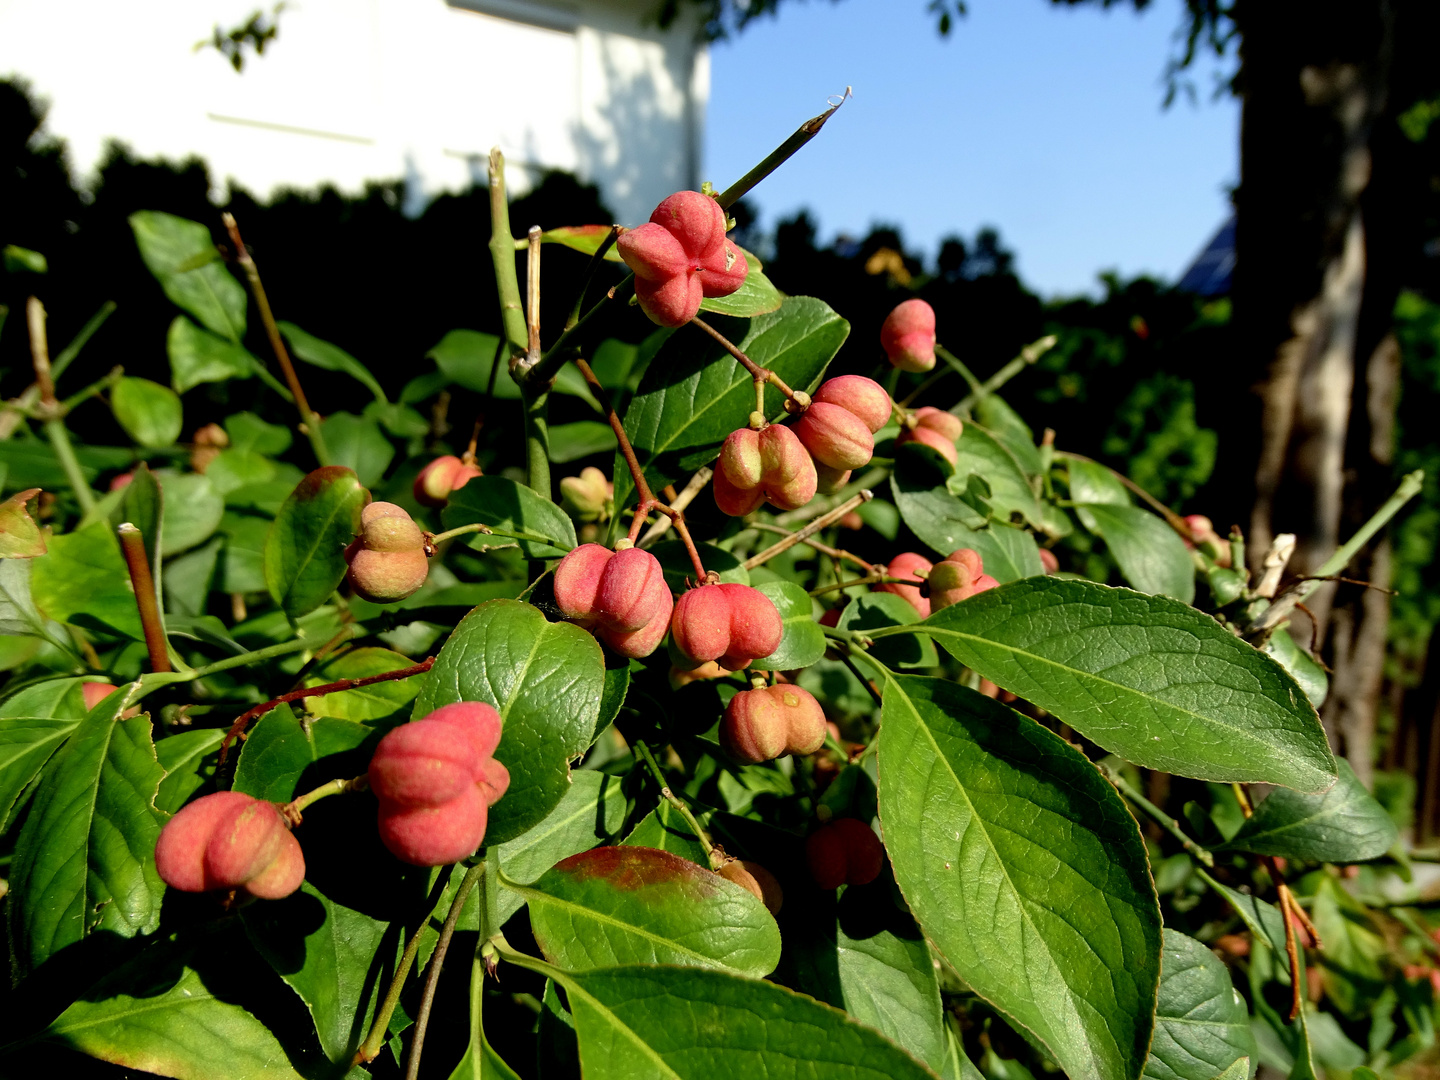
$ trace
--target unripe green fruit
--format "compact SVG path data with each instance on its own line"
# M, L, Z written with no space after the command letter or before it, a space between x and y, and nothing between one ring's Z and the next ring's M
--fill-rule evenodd
M888 583L882 583L875 586L876 591L889 592L902 597L925 619L931 612L931 602L922 592L921 586L925 584L934 564L924 556L914 553L904 553L891 560L886 570L886 576L915 581L915 585Z
M795 685L781 684L735 693L726 709L719 730L721 747L736 760L749 764L756 764L790 754L804 755L814 753L825 743L826 721L820 705L809 692Z
M585 522L609 519L611 509L610 503L613 497L613 485L597 467L587 465L577 477L565 477L560 482L562 501L575 519Z
M887 317L881 329L881 345L894 368L910 372L922 372L931 370L935 366L936 324L934 309L924 300L916 298L900 303Z
M806 846L807 862L813 878L820 888L831 891L843 884L858 885L868 884L880 875L884 860L883 846L873 830L865 823L853 818L837 818L820 828L808 838Z
M428 574L428 561L423 533L402 507L383 502L372 502L361 511L362 534L345 552L349 566L347 577L356 593L364 599L381 604L397 602L411 595L423 585Z
M752 660L771 655L779 646L783 631L783 622L773 603L756 589L736 583L716 583L691 589L676 601L671 622L672 640L680 659L693 666L715 659L726 670L736 671L746 667Z
M197 892L240 889L260 898L279 898L294 892L304 879L304 855L276 806L235 791L210 794L184 807L163 827L155 849L156 870L167 885L180 891Z

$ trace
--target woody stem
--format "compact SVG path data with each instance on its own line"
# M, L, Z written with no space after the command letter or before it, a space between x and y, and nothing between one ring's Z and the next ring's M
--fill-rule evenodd
M757 384L769 383L774 386L789 400L795 400L795 393L775 372L757 365L741 350L718 331L696 315L689 321L711 337L736 359L750 374Z

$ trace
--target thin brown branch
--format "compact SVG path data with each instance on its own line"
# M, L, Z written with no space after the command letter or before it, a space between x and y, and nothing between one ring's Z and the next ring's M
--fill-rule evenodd
M249 723L281 705L300 699L353 689L384 682L399 680L428 672L436 661L433 656L415 665L369 677L344 679L317 686L296 689L258 705L244 713L233 723L221 743L219 761L222 766L225 762L229 746L236 738L242 738Z
M871 575L880 573L883 568L843 549L836 548L817 540L812 536L806 536L801 541L813 549L838 561L847 561L859 567ZM778 526L762 522L752 522L748 527L757 530L788 536L793 535L791 531Z
M800 410L809 403L808 395L799 394L787 385L774 371L761 367L753 362L744 352L726 338L717 330L697 316L690 320L692 324L701 329L718 343L749 372L753 380L758 384L768 383L776 387L786 398L788 402L796 403Z
M759 566L830 525L872 498L874 494L867 489L858 493L820 517L816 518L799 531L789 535L765 550L745 561L742 565L747 570Z
M442 966L461 913L470 894L485 872L485 864L482 862L470 867L458 888L430 961L430 967L415 1025L407 1065L406 1080L416 1080L429 1019Z
M165 673L173 670L169 659L163 624L159 610L153 577L145 548L143 535L136 526L127 522L118 526L117 531L133 588L152 671Z
M32 362L43 408L54 410L56 399L49 357L45 307L37 297L30 296L26 303L27 322L31 344Z

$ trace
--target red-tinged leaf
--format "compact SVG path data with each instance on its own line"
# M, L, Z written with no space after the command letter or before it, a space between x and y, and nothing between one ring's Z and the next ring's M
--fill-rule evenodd
M318 468L302 479L283 505L267 536L264 554L264 572L270 593L290 618L299 618L323 604L345 576L344 549L360 531L360 513L370 497L352 469L336 466Z
M46 554L47 549L44 536L27 511L27 503L40 494L41 488L31 488L16 493L0 504L0 558L32 558Z

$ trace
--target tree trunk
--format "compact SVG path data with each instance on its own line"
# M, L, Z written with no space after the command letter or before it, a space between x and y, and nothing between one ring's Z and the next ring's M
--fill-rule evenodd
M1243 39L1238 87L1242 96L1241 184L1237 193L1236 324L1250 371L1263 373L1248 550L1255 569L1278 532L1294 532L1298 539L1291 575L1312 572L1388 496L1399 354L1388 325L1400 285L1394 254L1397 215L1385 194L1388 187L1385 122L1394 127L1389 91L1398 0L1241 0L1234 14ZM1290 630L1302 647L1316 641L1332 670L1331 695L1322 713L1332 742L1368 783L1389 613L1388 594L1358 586L1328 585L1293 620ZM1380 538L1345 573L1384 588L1389 582L1389 548Z

